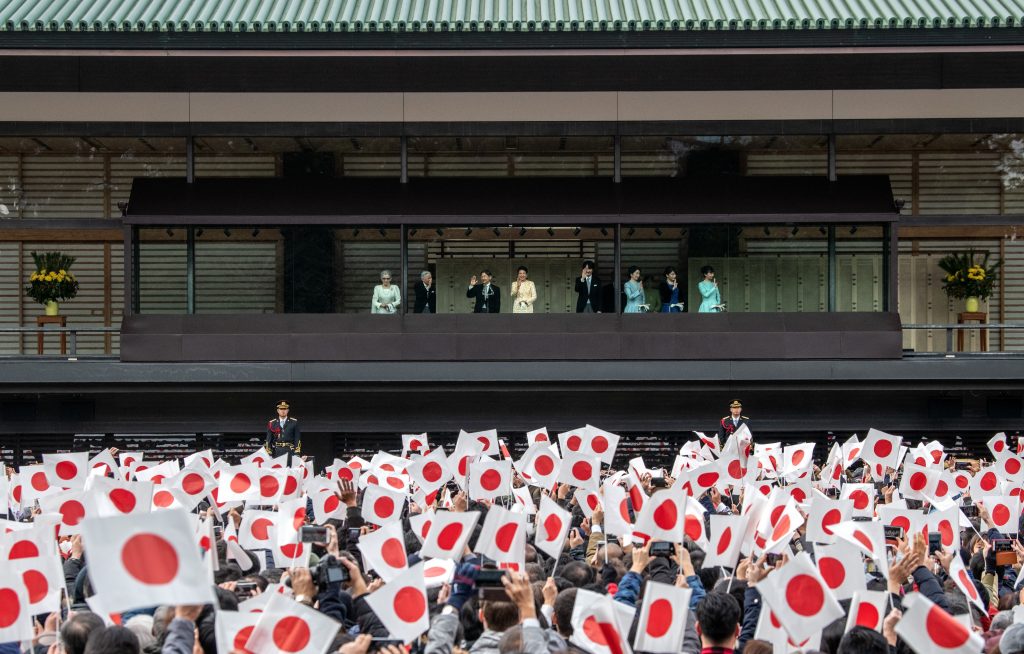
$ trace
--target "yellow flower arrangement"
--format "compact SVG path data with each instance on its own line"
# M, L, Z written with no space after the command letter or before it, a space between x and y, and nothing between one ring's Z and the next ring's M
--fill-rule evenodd
M980 262L975 263L975 253L972 251L964 254L950 254L943 258L939 263L940 268L946 273L943 288L949 297L960 299L971 297L985 299L991 296L998 277L998 269L1003 263L999 261L989 267L989 255L985 254Z
M69 270L76 258L57 252L39 253L33 252L32 254L37 270L31 274L29 280L30 284L26 289L26 295L41 304L45 304L51 301L65 301L75 297L79 288L79 282Z

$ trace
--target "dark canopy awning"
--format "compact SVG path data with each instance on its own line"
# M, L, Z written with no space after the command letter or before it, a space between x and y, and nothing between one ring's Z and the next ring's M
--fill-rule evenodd
M135 178L124 222L139 225L229 225L368 224L372 225L423 224L469 225L492 224L541 225L619 223L783 223L897 222L898 216L887 175L843 176L833 183L822 177L738 177L627 178L617 185L607 178L413 179L404 185L394 178L269 179L235 178L200 179L189 185L184 179Z

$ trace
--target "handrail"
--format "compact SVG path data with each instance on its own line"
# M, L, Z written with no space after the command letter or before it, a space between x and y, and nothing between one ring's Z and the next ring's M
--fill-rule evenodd
M981 330L1008 329L1012 330L1019 329L1024 329L1024 323L944 323L932 324L928 323L918 324L903 324L902 329L927 330L944 330L946 333L946 352L950 353L954 351L953 346L953 335L956 330L978 329Z
M9 333L29 333L42 334L43 332L57 334L69 334L68 352L61 356L77 357L77 342L79 333L85 333L116 334L120 332L120 327L81 326L65 327L54 325L39 325L34 327L28 326L20 326L16 327L0 326L0 334Z

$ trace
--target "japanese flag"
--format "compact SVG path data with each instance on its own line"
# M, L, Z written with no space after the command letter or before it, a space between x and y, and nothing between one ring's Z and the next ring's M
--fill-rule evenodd
M804 443L799 445L785 446L783 449L783 467L781 473L787 479L794 480L800 477L810 470L813 462L812 456L814 447L814 443Z
M29 465L20 467L21 497L17 499L20 504L27 506L41 497L60 492L61 488L59 485L51 485L52 481L49 476L44 465Z
M424 563L419 563L387 583L376 591L365 596L366 601L387 629L392 637L403 641L407 644L415 640L429 628L429 616L425 584Z
M925 500L927 496L934 496L938 484L941 479L941 471L906 462L902 475L899 488L901 494L908 499Z
M1020 500L1016 497L1007 495L1003 496L989 496L979 500L980 504L984 505L988 511L995 528L1004 533L1017 533L1020 514Z
M425 583L427 588L437 587L450 582L453 576L455 567L455 562L450 559L429 559L424 562L423 571Z
M255 464L244 464L238 466L234 466L222 471L218 479L218 491L217 498L218 502L241 501L257 501L260 495L259 480L259 470Z
M217 651L226 653L235 652L244 652L246 644L263 612L246 612L219 610L215 614L215 631Z
M460 559L466 544L480 516L480 512L462 512L438 511L430 521L426 538L420 552L421 557L425 558Z
M528 448L538 443L542 443L549 446L552 444L547 427L542 427L526 433Z
M208 469L213 466L214 460L212 449L205 449L207 450L198 451L188 455L184 459L185 468Z
M439 447L431 451L428 455L420 457L411 463L406 469L411 480L425 493L433 492L448 482L453 476L448 466L448 460L443 449Z
M459 449L459 444L466 442L473 442L479 445L477 453L486 456L497 456L499 453L498 437L496 429L474 432L469 432L461 431L457 442L456 449Z
M770 532L766 537L766 543L763 548L765 552L774 553L780 553L786 550L795 532L804 522L804 518L797 508L795 500L790 497L775 521Z
M476 551L499 563L517 563L521 565L525 565L526 523L526 516L521 513L514 513L496 505L490 508L486 515L482 529L476 543Z
M71 490L48 496L40 499L40 507L44 513L55 513L60 515L60 536L68 536L81 533L81 524L84 519L96 516L92 493L80 490Z
M84 545L89 554L90 577L107 610L117 612L157 605L204 604L213 603L215 598L195 541L194 530L185 511L167 510L158 513L87 519L82 524Z
M562 553L566 536L571 525L571 514L560 507L557 503L546 496L542 496L539 511L536 517L535 524L534 545L540 550L557 560Z
M969 601L970 601L984 614L988 612L978 591L959 554L952 557L949 570L949 576Z
M347 512L347 507L343 505L338 496L331 488L323 488L311 492L309 496L313 506L315 524L322 525L332 518L345 519Z
M951 481L951 485L955 492L961 495L967 493L970 489L970 483L973 476L965 470L955 470L949 473L949 477Z
M586 436L587 440L586 451L598 456L602 463L611 466L620 436L591 425L586 425Z
M43 462L48 477L53 485L69 489L83 489L90 470L89 463L89 456L87 452L53 454L43 453Z
M901 527L904 531L904 540L908 540L912 535L921 531L925 526L926 522L925 517L922 511L902 508L898 506L888 505L879 506L878 517L884 526L894 526Z
M31 614L47 613L61 610L61 593L65 586L63 571L58 557L52 553L47 555L29 558L18 558L10 561L11 570L20 576L25 587L28 609Z
M142 462L145 456L143 452L134 452L118 451L118 459L120 467L126 469L132 468L135 465Z
M17 570L8 563L0 563L0 642L11 642L28 641L33 638L33 623L30 605L25 586Z
M506 460L496 461L486 457L483 457L469 464L469 472L468 495L471 500L487 500L508 495L511 484L511 461Z
M717 434L708 437L704 432L695 431L694 433L698 438L701 443L715 453L719 453L721 449L719 438Z
M414 453L421 453L429 448L428 441L428 436L426 432L419 434L404 434L401 436L403 453L407 452Z
M638 651L665 654L675 654L682 651L682 645L687 619L687 614L692 590L688 588L678 588L672 585L651 581L645 586L643 603L641 607L637 630L633 645L634 649Z
M838 600L848 599L853 596L855 592L866 589L865 571L861 553L854 547L843 541L832 545L819 545L815 547L816 566L822 578Z
M832 529L835 525L847 520L852 516L853 504L852 500L832 500L822 494L816 492L813 494L807 521L806 537L809 542L830 544L836 542L836 536Z
M110 450L104 449L95 456L89 459L89 475L103 477L112 476L118 480L120 477L120 472L117 464L110 452Z
M682 492L669 489L660 491L652 495L645 504L643 509L637 517L635 525L634 536L646 541L651 539L679 543L683 542L686 499Z
M717 462L712 462L697 466L688 471L690 488L694 497L699 497L713 487L724 488L728 483L723 480L720 468Z
M647 500L647 495L644 490L638 474L631 468L626 477L629 498L633 509L634 513L639 513Z
M871 557L879 567L883 574L887 574L888 568L888 562L886 556L883 524L877 521L849 521L838 524L833 529L841 541L851 544L855 548L863 554Z
M577 593L572 613L573 641L594 654L632 654L632 650L627 640L628 634L632 624L635 610L620 602L613 601L611 597L580 589Z
M571 454L567 453L563 460L556 480L560 483L565 483L575 487L598 491L600 480L600 460L593 455L581 454Z
M321 654L328 649L341 625L321 612L297 602L279 593L274 593L260 615L243 649L254 654L277 654L281 652L288 652L294 654Z
M246 549L269 549L274 541L274 522L277 516L275 512L269 511L246 510L243 514L239 529L238 538L239 545Z
M134 478L140 481L151 481L157 485L163 484L164 480L176 475L181 470L176 459L159 463L155 465L149 466L144 469L140 466L137 466Z
M706 510L698 501L691 497L687 497L685 501L684 528L684 533L687 538L695 543L701 550L706 551L709 547L704 517Z
M0 552L4 552L4 559L12 561L24 558L49 557L57 557L56 543L52 528L46 528L23 523L10 523L21 526L18 530L0 533Z
M704 566L708 567L717 565L731 569L736 567L742 543L742 538L746 525L746 520L745 516L712 514L710 518L709 539L710 546L706 551Z
M557 437L561 453L565 456L572 454L580 454L586 451L589 439L588 428L584 426L565 432L559 433Z
M920 654L976 654L982 650L984 642L981 637L940 607L933 603L921 594L915 592L907 595L903 600L904 614L895 627L896 632L912 650Z
M589 519L595 510L603 506L600 494L596 491L581 489L577 489L573 495L585 518Z
M983 467L971 478L970 487L970 494L976 503L980 499L989 495L999 495L999 479L994 468L990 466L988 467Z
M806 552L800 552L785 565L768 576L759 584L763 601L780 620L787 633L796 641L801 641L817 633L834 620L845 613Z
M1019 456L1015 454L1007 452L1003 452L995 457L995 462L993 467L996 473L1002 480L1010 482L1016 485L1024 484L1024 464Z
M866 462L883 466L887 468L897 469L900 459L900 448L902 441L902 437L893 435L874 429L870 429L861 445L860 456Z
M407 570L408 564L401 522L392 522L377 530L361 537L359 544L359 549L364 561L364 569L375 571L385 582L389 582Z
M179 491L191 501L191 506L185 507L191 511L213 488L217 487L217 483L212 474L207 469L191 468L185 468L174 477L165 481L163 486Z
M953 551L958 550L960 546L960 526L959 521L960 509L951 502L947 509L934 511L926 516L928 531L939 532L942 546L948 550ZM1000 502L992 502L986 505L992 513L994 506L1003 506L1006 511L1013 510L1019 512L1019 502L1014 498L1007 498L1009 507ZM1016 531L1017 525L1017 516L1013 516L1012 526ZM1000 510L1000 517L1004 517L1003 510ZM988 498L985 502L989 502L993 498Z
M874 514L875 492L873 484L867 483L850 483L843 486L840 499L850 499L853 503L853 517L866 517L871 518Z
M529 447L520 459L515 465L516 469L526 482L531 485L543 488L551 488L559 474L562 462L546 443L542 442Z
M607 533L618 535L623 535L632 531L632 520L629 512L628 497L626 491L617 483L610 483L606 481L602 487L602 502L605 513L605 523L604 527Z
M368 522L379 525L383 525L401 518L402 511L407 494L393 491L377 486L368 486L363 494L362 509L363 518Z
M854 593L850 607L846 628L847 632L858 625L876 631L881 631L884 619L888 610L889 594L885 591L874 591L862 590Z
M1003 453L1009 450L1006 434L1003 431L995 435L988 441L987 445L994 457L998 457Z

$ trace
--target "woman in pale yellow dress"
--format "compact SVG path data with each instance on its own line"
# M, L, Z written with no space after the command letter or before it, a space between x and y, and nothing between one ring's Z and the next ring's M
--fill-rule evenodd
M513 298L513 313L533 313L533 305L537 298L535 283L527 279L528 273L528 269L524 266L520 266L517 270L517 280L511 284L511 294Z

